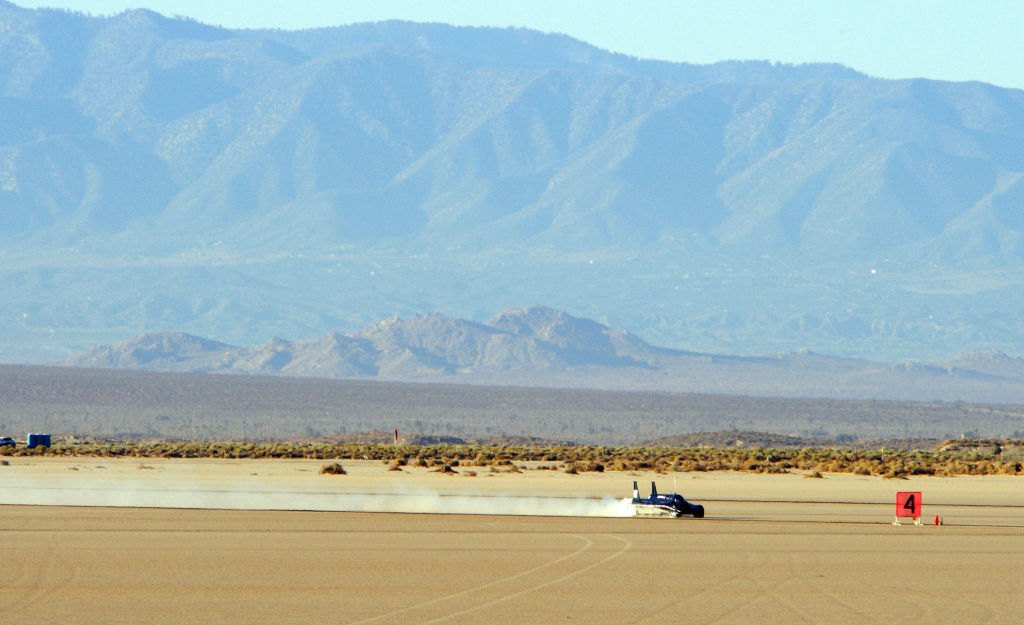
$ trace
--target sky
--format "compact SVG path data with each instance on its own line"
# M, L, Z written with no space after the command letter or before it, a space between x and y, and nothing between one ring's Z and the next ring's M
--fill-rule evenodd
M568 35L601 48L638 57L690 63L710 63L723 60L764 60L787 63L837 62L877 78L925 78L956 81L976 80L1024 90L1024 2L1015 0L477 0L199 0L14 0L15 4L29 8L60 7L97 15L112 15L130 8L147 8L168 16L186 16L205 23L233 28L266 28L297 29L393 19L471 26L522 27Z

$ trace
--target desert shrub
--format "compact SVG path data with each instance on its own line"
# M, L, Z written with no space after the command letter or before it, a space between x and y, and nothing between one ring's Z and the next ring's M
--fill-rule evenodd
M579 472L575 464L571 464L567 466L567 467L564 471L564 473L574 475L578 474Z
M347 473L340 463L334 462L336 463L322 465L319 472L320 474L339 475L346 475Z
M832 460L832 461L825 463L822 468L825 472L834 473L838 473L843 472L845 468L842 462L836 460Z
M999 468L999 473L1001 474L1014 475L1020 473L1022 467L1021 463L1006 462L1001 464Z
M853 474L858 475L868 476L872 475L872 471L870 465L865 462L860 462L853 466Z

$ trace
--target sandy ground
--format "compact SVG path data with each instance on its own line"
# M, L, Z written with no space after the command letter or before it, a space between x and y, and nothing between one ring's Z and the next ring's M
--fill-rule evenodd
M1007 477L887 479L829 475L823 479L726 473L676 474L677 490L707 508L706 520L523 515L531 508L554 514L614 514L620 498L630 496L634 478L645 492L654 478L663 490L672 490L673 476L623 473L569 475L551 471L491 474L485 468L452 476L411 469L396 474L377 462L344 462L348 476L318 475L322 461L244 461L69 458L10 458L0 469L0 622L7 623L780 623L1017 623L1024 612L1024 479ZM892 526L896 490L922 491L926 522L941 514L944 526ZM488 514L403 514L329 510L417 507L463 508Z

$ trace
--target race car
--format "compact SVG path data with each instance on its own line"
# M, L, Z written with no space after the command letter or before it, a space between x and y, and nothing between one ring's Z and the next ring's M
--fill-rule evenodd
M682 496L678 494L661 494L657 492L656 484L652 481L650 498L640 498L637 482L634 480L634 487L633 498L631 503L636 516L658 516L677 517L687 515L697 518L704 518L704 509L702 505L690 503Z

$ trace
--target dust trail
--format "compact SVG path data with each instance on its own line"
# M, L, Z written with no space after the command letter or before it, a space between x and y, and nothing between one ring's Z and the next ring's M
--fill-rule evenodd
M212 487L208 484L155 483L148 481L75 480L22 480L0 483L0 504L17 505L42 505L264 510L295 510L505 515L608 517L634 517L629 499L568 497L507 496L488 494L447 494L427 490L368 493L330 491L254 490L247 486L230 484Z

